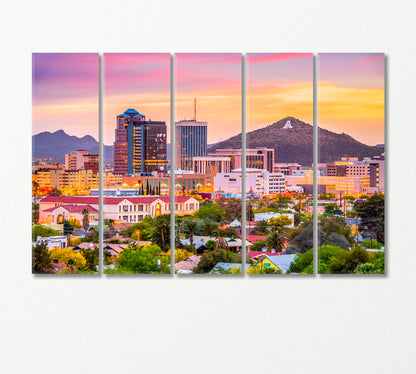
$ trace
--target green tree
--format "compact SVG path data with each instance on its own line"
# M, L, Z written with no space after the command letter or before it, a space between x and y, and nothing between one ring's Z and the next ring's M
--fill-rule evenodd
M359 265L364 264L369 262L370 258L369 253L365 250L359 247L355 247L351 252L345 251L340 253L339 256L332 258L328 266L329 272L333 274L344 273L359 273Z
M357 201L354 205L354 209L357 213L361 220L359 228L365 235L371 235L375 237L379 242L384 243L384 194L375 194L365 200L361 201Z
M300 273L313 274L313 249L311 249L302 254L298 254L296 255L294 260L290 265L288 272L289 273Z
M274 231L269 234L267 239L266 240L267 247L270 252L271 249L275 249L278 253L282 251L284 247L286 238L280 233L278 231Z
M267 247L267 243L265 239L257 239L250 248L250 251L262 251L263 248Z
M151 242L159 246L164 252L169 249L170 237L170 215L168 214L166 215L161 215L155 218L153 223L153 227L151 237Z
M222 207L215 203L209 202L211 203L205 203L200 205L199 210L195 213L195 217L201 219L208 218L213 221L218 222L222 220L226 213L224 209Z
M212 236L213 236L218 229L218 224L213 221L209 219L205 221L202 230L201 235Z
M32 226L32 239L34 242L37 238L37 236L45 237L52 236L58 236L61 234L60 233L53 229L47 226L39 225L41 224L37 224Z
M220 248L216 248L211 251L207 252L202 255L200 260L197 266L193 270L194 273L209 273L215 265L219 262L232 262L233 257L231 256L230 252L224 250Z
M194 232L198 224L198 222L194 220L185 220L184 222L185 228L188 230L189 234L190 244L192 247L193 243Z
M107 269L105 273L120 273L143 274L151 274L160 273L161 268L163 273L167 274L170 273L170 269L168 265L170 262L169 256L164 256L160 247L156 245L148 245L146 246L141 246L139 250L135 247L128 247L121 252L118 258L114 269ZM161 259L161 264L157 264L159 259Z
M343 215L343 211L339 209L337 205L335 203L325 204L325 210L324 215L326 216Z
M73 228L70 222L66 220L64 222L63 230L63 234L65 235L69 235L73 232Z
M52 260L50 252L47 247L45 243L40 243L42 244L32 245L32 274L49 274L54 273L53 269L54 269Z
M252 231L253 234L258 235L267 235L269 232L269 225L267 221L268 220L259 220L261 221L257 221L253 230Z

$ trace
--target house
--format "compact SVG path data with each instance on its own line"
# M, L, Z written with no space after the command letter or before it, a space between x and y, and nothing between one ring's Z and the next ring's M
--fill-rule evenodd
M54 236L44 237L38 236L36 242L31 243L34 245L44 243L46 244L48 249L59 248L66 248L67 246L67 237L65 236Z
M206 236L193 236L193 243L198 253L202 253L207 249L206 243L211 240L217 242L218 238L214 237ZM242 247L242 239L238 238L223 238L226 244L229 251L237 253L241 251ZM190 245L190 238L186 239L180 239L182 245ZM252 244L246 240L246 248L250 248Z
M78 224L82 224L84 216L83 213L84 211L88 211L88 218L89 224L94 226L98 224L99 216L99 210L89 205L85 205L63 204L65 205L54 206L44 210L40 212L39 222L54 223L62 223L66 220L77 223Z
M263 269L267 268L272 269L280 269L283 274L285 274L289 268L291 263L294 261L296 254L284 254L282 255L271 256L265 255L260 255L256 257L254 264L248 266L247 271L248 274L253 273L257 269Z
M242 264L240 263L234 263L218 262L210 272L212 274L220 274L224 272L233 271L233 270L240 274L242 273ZM238 271L237 269L239 269L239 273Z
M105 243L102 249L108 252L114 257L118 257L121 252L127 247L128 247L128 244L115 244Z
M255 259L259 256L265 255L270 256L282 255L285 253L283 252L276 252L258 251L250 251L247 253L250 258Z
M201 258L201 256L193 255L184 260L179 262L175 264L175 269L177 270L178 274L190 274L192 273L192 269L197 266Z
M74 247L73 248L74 251L79 252L81 251L79 250L93 250L97 248L98 248L98 243L88 242L82 242L80 243Z

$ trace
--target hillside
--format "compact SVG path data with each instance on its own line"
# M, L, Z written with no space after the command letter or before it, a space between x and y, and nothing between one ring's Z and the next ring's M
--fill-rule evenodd
M85 149L94 154L98 154L99 150L99 145L98 141L89 135L80 138L76 136L71 136L67 134L62 130L59 130L53 133L49 132L43 132L32 136L32 146L33 152L32 157L33 159L40 158L51 158L60 162L64 162L65 154L78 149ZM113 146L104 146L105 159L113 159Z
M247 133L247 148L266 147L275 149L275 162L292 163L298 163L305 166L311 165L313 160L313 126L292 117L286 117L268 126ZM359 142L346 134L339 134L323 129L318 129L319 151L319 162L326 162L338 159L345 156L357 156L360 160L364 157L372 157L376 155L380 155L385 149L378 147L372 147ZM241 148L241 134L216 144L209 148L209 152L221 148ZM291 128L284 128L286 124L290 119Z

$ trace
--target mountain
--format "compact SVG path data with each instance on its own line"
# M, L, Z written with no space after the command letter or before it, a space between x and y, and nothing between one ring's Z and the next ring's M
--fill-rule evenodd
M313 164L313 126L293 117L286 117L268 126L247 133L247 148L266 147L275 149L275 162L290 163L298 163L305 166ZM318 128L319 152L319 162L325 162L332 161L347 156L357 156L360 160L364 157L372 157L380 154L385 150L382 148L369 146L359 142L347 134L338 134L324 129ZM209 148L208 152L223 148L241 148L241 134L225 140ZM286 126L287 121L290 121L290 126Z
M43 132L32 136L32 147L33 151L32 155L33 159L40 158L52 158L52 159L60 162L64 162L65 154L78 149L85 149L94 154L98 154L99 150L99 145L98 141L89 135L83 137L71 136L67 134L62 130L59 130L53 133L49 132ZM113 146L108 146L104 145L104 150L105 160L109 159L112 160L113 156Z

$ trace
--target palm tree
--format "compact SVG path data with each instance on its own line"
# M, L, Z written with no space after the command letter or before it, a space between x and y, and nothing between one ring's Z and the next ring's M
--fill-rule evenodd
M109 226L109 231L110 237L113 237L114 236L115 226L115 221L112 219L108 219L107 222L108 228Z
M267 235L269 232L269 225L267 221L265 220L261 220L257 222L256 223L253 232L258 235Z
M226 250L228 246L226 241L225 240L225 231L220 228L218 228L217 232L216 230L216 235L218 238L214 247L215 248L219 248L225 250Z
M193 244L193 238L195 230L198 224L198 222L194 220L186 220L184 223L186 228L189 232L190 238L189 236L190 241L190 245L192 248Z
M285 242L286 238L277 231L272 231L274 232L271 232L266 240L266 242L268 250L274 249L278 252L281 252L284 247Z
M85 233L87 233L89 226L89 213L87 209L83 209L82 213L83 217L83 228Z

